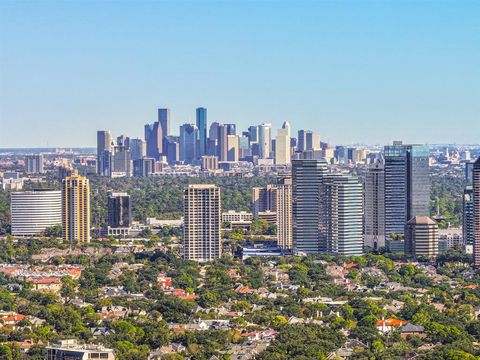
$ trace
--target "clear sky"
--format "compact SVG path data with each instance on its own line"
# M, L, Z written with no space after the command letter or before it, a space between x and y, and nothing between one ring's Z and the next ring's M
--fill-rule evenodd
M143 125L156 119L156 107L170 107L172 116L172 129L176 134L181 123L194 122L196 106L208 107L208 121L237 123L239 129L269 121L277 128L287 119L295 130L303 128L318 131L324 141L347 144L358 143L383 144L395 139L425 143L480 143L480 1L387 1L120 1L10 1L0 0L0 147L95 146L97 129L111 129L115 135L143 136Z

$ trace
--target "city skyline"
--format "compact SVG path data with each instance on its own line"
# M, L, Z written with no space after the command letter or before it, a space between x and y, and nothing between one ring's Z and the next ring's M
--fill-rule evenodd
M155 109L161 107L171 108L173 134L184 123L195 123L195 107L207 107L209 122L234 123L243 129L252 124L271 123L276 130L285 121L290 121L293 133L302 128L317 131L325 141L334 144L386 144L400 137L408 143L476 143L480 137L480 129L475 127L480 109L478 94L480 52L477 46L480 33L476 20L480 11L480 4L466 1L392 3L368 2L271 2L257 3L183 2L144 3L140 8L131 3L60 3L47 1L40 3L0 3L1 52L0 65L0 147L71 147L95 145L90 133L100 127L135 137L142 137L142 125L156 121Z

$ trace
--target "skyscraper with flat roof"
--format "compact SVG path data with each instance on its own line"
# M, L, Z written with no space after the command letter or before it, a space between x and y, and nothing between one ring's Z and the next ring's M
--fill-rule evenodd
M292 249L293 245L292 210L292 181L291 176L278 176L275 193L276 199L276 212L277 234L277 245L282 248L287 249Z
M25 172L28 174L40 174L44 172L43 163L43 155L41 154L36 154L32 155L27 155L25 158Z
M385 173L383 163L377 162L371 166L366 173L364 185L365 208L364 235L364 245L376 250L386 247L385 246Z
M429 175L429 151L428 147L419 145L404 145L397 141L394 145L385 146L384 151L385 191L385 232L387 236L391 234L403 234L406 222L415 216L420 215L429 215L430 188Z
M271 146L271 124L265 123L264 123L258 126L258 138L259 154L258 154L260 159L265 159L270 158Z
M472 176L473 188L473 218L474 240L474 265L476 269L480 268L480 156L475 162L473 168Z
M185 124L180 127L180 160L186 163L191 164L198 159L197 146L198 128L193 124Z
M132 223L131 204L130 196L126 193L111 192L108 197L108 231L109 235L127 235Z
M291 163L290 138L291 138L290 129L290 125L287 120L282 124L282 128L277 130L276 140L275 145L275 163L282 165L287 165Z
M145 124L145 136L147 156L152 157L159 161L162 156L167 156L167 137L170 131L170 110L165 108L159 108L158 111L158 120L152 124Z
M212 184L193 184L187 186L184 191L184 258L189 260L200 261L209 261L221 257L222 253L221 238L221 199L220 188Z
M326 242L326 247L328 252L333 254L350 256L363 254L363 188L361 183L357 177L341 175L328 175L323 177L322 183L320 186L320 201L321 205L320 216L320 230Z
M112 143L112 136L110 130L98 130L97 133L97 173L102 176L107 176L106 174L110 172L110 171L106 169L110 166L110 162L108 160L106 165L105 161L106 157L105 151L110 152L112 149L113 144Z
M202 107L196 108L196 125L198 129L198 134L199 146L198 153L199 157L206 155L207 147L207 109Z
M64 179L62 183L62 224L63 240L73 242L90 242L90 229L91 225L90 220L90 191L89 180L85 177L78 175L73 175Z
M308 254L313 254L327 250L326 240L320 230L320 187L323 177L326 173L327 169L326 161L311 159L292 160L292 196L293 244L296 251Z

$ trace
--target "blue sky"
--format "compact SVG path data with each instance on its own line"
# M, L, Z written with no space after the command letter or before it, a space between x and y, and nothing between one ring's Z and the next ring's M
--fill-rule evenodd
M305 128L319 131L323 140L335 144L367 143L384 144L396 139L425 143L480 143L480 1L170 1L39 1L0 1L0 147L48 146L90 146L95 144L95 130L110 128L115 135L122 133L135 137L143 135L143 124L156 120L156 107L170 107L172 115L172 129L177 134L179 124L194 121L196 106L208 107L209 122L235 122L241 130L251 124L270 122L277 128L288 119L295 130Z

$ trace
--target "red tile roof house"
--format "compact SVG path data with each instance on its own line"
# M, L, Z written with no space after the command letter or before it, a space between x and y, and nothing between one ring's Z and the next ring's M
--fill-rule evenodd
M167 277L165 273L159 273L157 276L157 283L160 287L165 288L171 287L172 285L172 279L171 277Z
M21 321L25 319L29 319L30 317L29 315L25 315L19 314L15 312L7 311L9 312L0 312L0 327L10 325L10 326L14 326Z
M384 334L390 333L395 330L402 326L407 324L407 321L392 318L388 319L384 319L377 321L376 326L379 332L383 333Z

